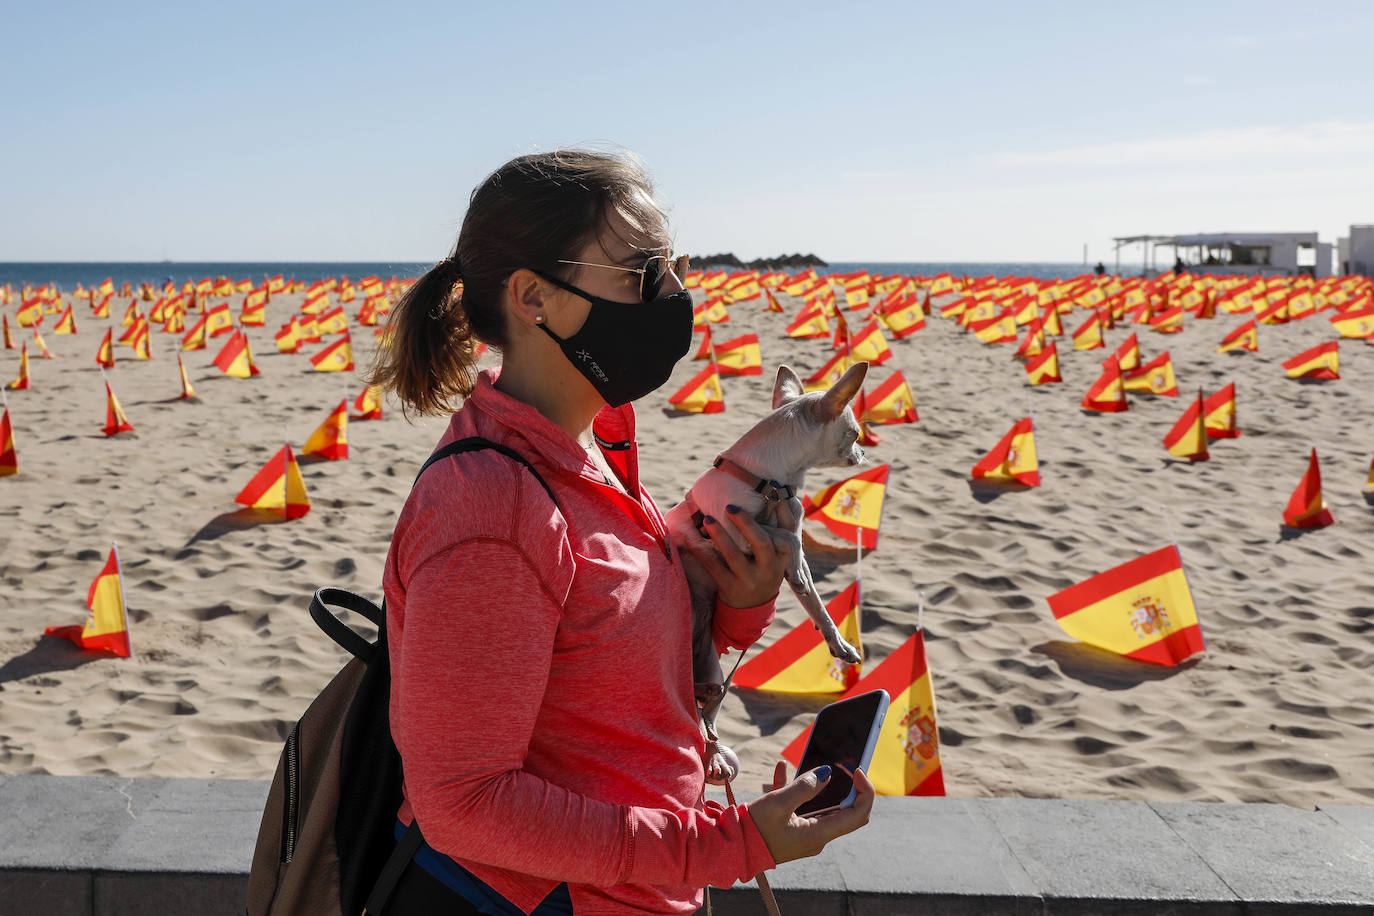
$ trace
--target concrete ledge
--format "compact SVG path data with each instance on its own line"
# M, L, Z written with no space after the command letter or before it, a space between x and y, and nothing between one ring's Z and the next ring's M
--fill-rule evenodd
M1075 800L882 798L868 827L834 844L818 857L783 865L769 876L785 916L878 916L882 914L1225 914L1374 914L1374 807L1336 806L1309 811L1282 806ZM0 916L114 914L240 914L267 782L260 781L2 776L0 785ZM714 909L723 916L765 912L753 884L712 892Z

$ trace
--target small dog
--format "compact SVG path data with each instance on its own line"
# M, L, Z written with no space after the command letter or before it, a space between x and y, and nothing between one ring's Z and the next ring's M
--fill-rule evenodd
M772 403L774 409L718 457L713 466L693 483L684 500L668 512L665 520L675 545L711 549L700 525L704 516L723 518L730 504L764 524L791 532L783 548L786 580L821 633L833 657L858 664L859 651L842 638L824 606L802 552L801 531L803 511L800 497L809 468L859 465L867 460L858 442L860 426L848 406L861 388L869 364L861 361L850 368L827 392L806 393L797 375L785 365L778 368ZM709 740L715 741L715 719L728 687L712 637L717 586L697 563L686 564L693 605L693 664L696 698ZM720 747L707 764L707 778L715 784L738 771L738 761L728 748ZM750 546L732 533L741 550L749 554Z

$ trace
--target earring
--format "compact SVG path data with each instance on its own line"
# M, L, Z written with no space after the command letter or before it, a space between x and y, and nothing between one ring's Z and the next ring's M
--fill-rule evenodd
M536 315L534 319L536 324L542 324L544 321L544 315Z

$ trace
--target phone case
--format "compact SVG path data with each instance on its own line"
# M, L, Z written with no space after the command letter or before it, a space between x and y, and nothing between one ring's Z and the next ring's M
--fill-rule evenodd
M875 751L878 738L890 704L890 696L885 690L879 689L827 705L818 712L815 720L817 725L829 710L831 715L843 714L842 706L863 701L875 694L880 694L878 706L869 729L857 768L866 772ZM805 816L812 816L834 810L852 806L857 796L857 788L851 785L850 791L843 801L825 808L806 812ZM805 762L811 749L811 744L819 730L814 728L800 759Z

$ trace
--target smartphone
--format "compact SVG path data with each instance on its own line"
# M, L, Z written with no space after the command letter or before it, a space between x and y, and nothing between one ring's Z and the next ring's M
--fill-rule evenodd
M811 815L832 809L852 806L857 795L852 776L856 769L868 768L891 699L885 690L879 689L824 706L816 716L811 734L800 761L798 773L804 773L822 765L829 765L832 769L829 781L819 794L796 809L797 815Z

